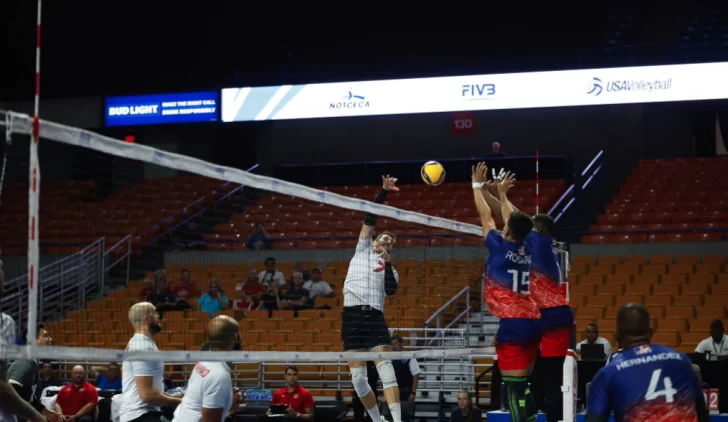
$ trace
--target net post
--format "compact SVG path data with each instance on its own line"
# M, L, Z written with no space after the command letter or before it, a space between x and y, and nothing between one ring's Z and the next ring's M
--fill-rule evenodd
M578 377L577 362L575 352L569 348L563 366L562 379L563 379L561 388L563 404L563 418L561 422L574 422L576 419L577 395L578 391Z

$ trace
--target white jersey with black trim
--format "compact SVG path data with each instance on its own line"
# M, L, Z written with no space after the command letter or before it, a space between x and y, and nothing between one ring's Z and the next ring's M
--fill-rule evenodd
M344 307L355 306L370 306L381 311L383 310L385 295L385 264L380 254L373 251L373 242L371 238L363 239L360 238L356 247L355 253L350 263L343 287ZM399 282L399 276L396 270L394 270L395 280Z

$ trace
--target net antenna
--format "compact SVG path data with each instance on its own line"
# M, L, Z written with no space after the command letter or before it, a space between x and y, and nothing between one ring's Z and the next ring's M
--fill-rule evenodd
M7 159L9 152L10 147L12 144L12 125L13 115L10 113L6 113L2 112L5 114L5 120L3 124L5 125L5 142L6 142L3 160L2 167L0 171L0 205L2 202L2 192L4 184L5 177L7 165Z
M28 358L32 357L32 352L35 347L35 339L37 338L38 292L39 242L39 204L40 172L38 152L38 146L40 135L39 107L40 99L40 68L41 46L41 32L42 0L38 0L37 5L36 36L34 112L30 146L29 187L28 255L28 286L29 290L28 329Z

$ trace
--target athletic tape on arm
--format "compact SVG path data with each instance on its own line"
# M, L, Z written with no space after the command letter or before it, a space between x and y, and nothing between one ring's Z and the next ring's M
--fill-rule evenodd
M71 145L87 148L112 155L154 164L225 181L229 181L264 190L297 197L320 203L324 203L351 210L374 213L379 216L414 223L447 229L452 231L482 236L482 228L478 226L391 207L308 187L274 178L249 173L244 170L221 166L188 156L163 151L144 145L128 143L78 128L40 120L40 137ZM27 115L13 113L15 117L13 124L13 132L28 135L32 133L32 118Z

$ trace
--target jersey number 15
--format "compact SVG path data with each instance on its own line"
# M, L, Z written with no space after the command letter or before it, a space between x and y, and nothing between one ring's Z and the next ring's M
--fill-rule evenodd
M509 270L507 271L512 277L512 283L513 281L512 289L514 292L522 294L529 294L529 285L530 283L529 272L521 272L517 270Z

